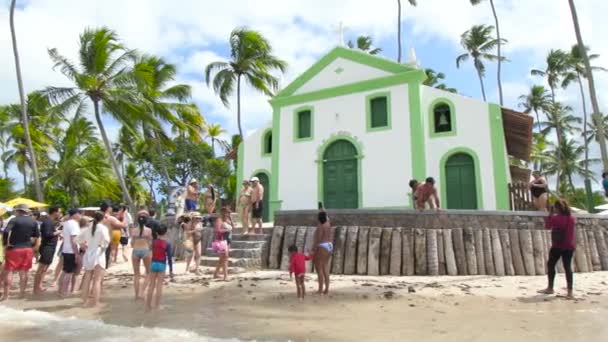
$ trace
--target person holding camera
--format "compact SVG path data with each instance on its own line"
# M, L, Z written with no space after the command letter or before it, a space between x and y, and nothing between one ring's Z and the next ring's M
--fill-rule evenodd
M572 216L570 207L567 201L563 199L557 199L551 208L550 213L545 222L545 227L551 230L551 237L552 243L547 263L548 275L548 285L546 289L539 291L539 293L546 294L554 294L554 281L556 273L556 265L561 257L564 268L567 285L567 299L573 299L573 283L572 260L575 251L576 245L575 239L576 235L575 227L576 223L576 218Z

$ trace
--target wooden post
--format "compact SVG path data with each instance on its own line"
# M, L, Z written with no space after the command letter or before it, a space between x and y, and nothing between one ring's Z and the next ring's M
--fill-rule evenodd
M333 258L332 257L331 272L333 274L343 274L344 260L344 250L346 241L346 237L347 227L336 227L336 239L334 245L334 249L332 254Z
M491 275L496 275L496 269L494 265L494 259L492 250L492 241L490 232L489 228L483 228L483 245L484 259L486 271L486 274Z
M368 251L368 239L370 228L368 227L359 227L358 237L357 254L357 266L356 273L359 275L367 275Z
M367 273L369 275L379 275L380 253L380 246L381 242L382 228L378 227L372 227L369 234L368 260Z
M314 235L316 231L317 227L313 227L308 227L307 230L305 241L305 245L304 249L308 252L312 252L314 248ZM308 272L312 272L314 268L313 266L313 262L313 260L306 261L306 271Z
M533 252L535 265L536 275L546 275L546 261L543 257L543 251L544 245L542 241L542 231L538 229L534 229L532 232Z
M443 235L443 229L438 229L437 232L437 249L438 259L439 275L446 275L447 273L445 257L445 253Z
M523 262L526 274L530 276L536 275L535 264L534 251L533 246L532 231L529 229L519 229L520 245L522 256Z
M357 248L358 226L352 226L347 228L344 258L344 274L348 275L352 275L356 273L357 257Z
M597 245L597 247L601 263L602 269L603 270L608 270L608 248L602 227L597 227L594 231L595 236Z
M588 241L587 229L583 228L581 230L583 234L583 238L585 247L585 251L587 262L589 272L593 272L593 267L592 254L589 239Z
M452 236L452 229L443 229L444 251L446 263L446 271L448 275L453 276L457 275L458 273L453 245Z
M427 244L426 248L427 254L427 267L428 275L439 275L439 267L438 252L437 233L435 229L426 229L426 240Z
M305 246L305 239L306 235L307 227L303 226L302 227L298 227L298 229L296 235L296 239L295 244L299 251L306 254L306 250L304 250Z
M392 228L383 228L381 237L380 254L380 275L388 275L390 270L391 241L392 239Z
M414 244L414 236L412 228L404 228L402 236L402 274L407 276L411 276L415 274L415 267Z
M509 232L511 252L513 263L514 270L516 275L526 275L525 267L523 261L522 254L520 246L519 231L518 229L511 229L507 232Z
M270 246L269 258L269 262L268 267L271 269L279 269L280 265L281 257L281 252L283 239L284 227L282 226L274 226Z
M505 269L505 274L509 276L515 275L515 272L513 263L513 259L511 251L511 247L510 236L507 229L499 229L499 237L500 237L503 254Z
M391 236L391 243L390 266L390 275L397 276L401 275L402 251L402 228L393 228Z
M584 236L583 229L576 229L576 245L575 260L577 263L577 268L579 272L585 273L590 271L588 264Z
M594 232L593 232L592 228L591 228L586 231L589 243L590 253L591 251L591 257L592 261L593 271L601 271L602 268L601 263Z
M464 243L463 236L463 230L460 228L453 228L452 231L452 237L454 248L454 252L456 260L458 271L458 275L468 275L466 260Z
M505 276L505 268L504 257L500 240L499 231L496 229L490 229L491 238L492 244L492 252L494 259L494 264L497 277L498 276Z
M483 229L478 227L474 230L475 250L477 262L477 275L483 275L487 274L486 269L484 253L483 246Z
M414 228L414 241L415 263L415 275L428 275L427 261L426 242L426 237L425 230L420 228Z
M283 241L281 258L280 267L281 270L289 270L289 260L290 256L289 255L288 248L295 243L298 227L294 226L287 226L285 229L284 239Z
M476 254L475 238L474 235L473 228L469 227L465 227L463 231L463 236L465 252L465 258L467 266L468 274L471 275L478 275L478 270Z

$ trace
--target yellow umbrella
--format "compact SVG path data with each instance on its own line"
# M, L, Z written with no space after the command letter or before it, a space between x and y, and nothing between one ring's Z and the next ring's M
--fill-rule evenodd
M46 207L49 205L43 203L37 202L33 200L25 198L19 197L6 202L4 203L9 206L14 207L20 204L24 204L28 206L30 208L41 208Z

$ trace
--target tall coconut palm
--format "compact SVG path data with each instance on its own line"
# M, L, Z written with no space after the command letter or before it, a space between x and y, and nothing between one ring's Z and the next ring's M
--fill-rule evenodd
M528 94L521 95L519 98L520 101L519 106L524 108L524 113L528 114L534 112L536 117L538 132L539 134L542 130L539 112L545 113L549 111L551 103L551 97L545 87L541 85L533 85L530 90Z
M485 75L485 66L482 60L495 61L500 58L492 53L500 41L493 37L493 33L494 27L490 25L475 25L469 30L463 33L461 37L461 46L467 51L456 58L456 64L458 69L462 63L467 61L470 58L472 58L480 83L483 100L486 101L485 89L483 79ZM506 39L501 39L501 43L506 43ZM503 56L501 60L506 60Z
M24 90L19 57L14 19L14 15L16 4L16 0L12 0L10 8L10 26L13 50L18 87L21 105L21 119L27 148L28 152L31 157L31 167L34 180L34 184L37 200L41 202L44 201L41 183L39 177L37 162L31 139L29 122L26 98Z
M551 49L546 58L546 65L545 70L535 69L530 70L532 75L546 77L551 93L551 98L553 103L556 103L555 90L560 84L562 79L568 70L568 53L559 49Z
M95 120L111 163L115 175L125 199L131 208L135 207L124 180L122 176L102 119L102 114L107 114L132 131L136 129L137 123L146 122L154 126L160 126L155 117L140 106L140 97L133 80L132 63L135 56L134 51L126 49L119 41L115 32L105 27L95 29L87 29L80 35L79 54L79 67L63 56L54 48L48 51L51 59L55 64L54 68L58 69L70 80L74 83L74 87L48 87L45 91L46 95L55 102L61 103L65 107L75 106L77 113L84 111L88 101L92 102L94 111Z
M401 29L401 15L402 11L401 0L397 0L398 6L398 22L397 37L398 53L397 62L401 64L402 54L402 50ZM413 6L417 6L417 1L415 0L408 0L409 4Z
M371 55L375 55L379 54L382 50L381 48L375 47L373 45L372 38L369 36L358 36L355 43L352 41L348 40L347 46L352 49L356 48Z
M247 28L237 28L232 31L229 39L231 60L229 62L219 61L210 63L205 69L206 82L208 87L212 81L214 90L225 106L229 105L229 98L233 95L236 82L237 110L237 121L239 133L243 138L241 120L241 82L243 78L250 86L268 96L272 96L279 86L277 78L270 73L275 70L284 72L287 66L286 62L273 55L273 50L269 41L258 32Z
M535 170L543 170L548 157L546 152L549 145L547 141L546 136L541 133L537 133L533 135L533 141L531 149L530 161L533 163Z
M594 79L593 72L587 52L584 48L585 46L579 24L577 12L574 0L568 0L576 36L581 56L583 60L587 77L592 107L594 113L597 126L597 133L599 137L598 141L599 141L601 156L604 170L608 170L608 153L606 145L604 128L603 123L603 119L600 111L598 98L597 97Z
M212 151L215 153L215 142L220 140L219 137L227 132L226 130L222 128L219 124L213 124L208 127L207 132L207 136L210 138L211 142Z
M549 110L547 113L547 121L541 122L543 129L541 132L545 135L551 134L551 131L555 130L556 138L559 144L565 140L567 132L576 132L580 131L579 125L582 121L580 117L571 114L572 108L558 102L558 103L551 105Z
M424 70L427 77L423 83L424 85L454 93L457 93L457 89L449 87L443 83L440 83L446 78L445 74L441 72L437 72L429 67Z
M497 83L499 95L499 102L502 107L503 105L503 95L501 78L502 56L501 46L502 46L500 34L500 29L498 17L495 5L493 0L489 0L490 5L493 15L495 23L496 33L496 37L498 41L497 48L497 55L498 59L497 64ZM470 0L471 4L475 6L485 0Z
M597 125L594 118L587 123L587 128L585 133L583 134L586 138L587 143L594 141L599 143L598 138L597 129ZM603 125L603 127L608 127L608 116L602 115ZM608 137L604 136L604 139L608 139Z
M581 176L585 178L593 179L593 174L583 166L584 162L584 146L580 145L575 139L566 139L558 144L551 144L552 148L547 151L547 159L544 172L548 175L556 175L556 189L561 193L574 190L573 176ZM599 162L599 159L591 159L588 161L592 164Z
M564 77L562 83L562 87L566 88L573 82L578 83L581 96L583 115L583 127L584 131L582 135L587 136L588 120L588 116L586 104L586 99L582 79L587 78L584 61L581 52L582 48L575 44L571 49L567 62L569 70ZM587 170L588 168L587 161L589 157L588 144L588 140L585 138L585 163ZM592 66L593 71L606 71L608 70L602 67ZM588 55L589 61L599 58L599 54ZM586 47L583 47L586 51L590 50Z

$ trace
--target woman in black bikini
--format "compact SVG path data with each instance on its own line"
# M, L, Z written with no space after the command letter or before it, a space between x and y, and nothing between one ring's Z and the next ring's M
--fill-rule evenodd
M545 178L541 175L540 171L534 171L532 175L533 177L532 181L529 184L529 188L531 192L533 198L534 204L537 210L547 212L547 207L548 191L547 193L548 184Z

